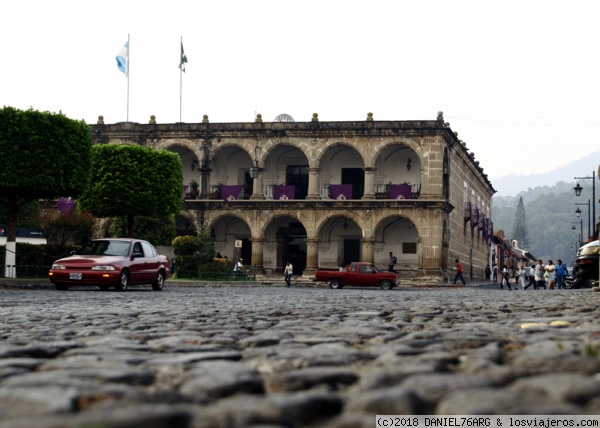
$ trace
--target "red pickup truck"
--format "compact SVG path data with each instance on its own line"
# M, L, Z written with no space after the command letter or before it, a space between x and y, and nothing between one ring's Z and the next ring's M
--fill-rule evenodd
M340 289L347 285L350 286L378 286L386 290L390 289L400 284L400 279L398 274L381 270L371 263L357 262L353 262L346 268L341 270L329 269L318 269L315 273L315 277L314 281L321 282L328 282L331 289Z

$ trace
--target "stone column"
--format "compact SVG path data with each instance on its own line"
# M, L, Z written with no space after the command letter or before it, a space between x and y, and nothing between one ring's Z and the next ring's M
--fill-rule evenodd
M374 263L374 240L372 239L367 238L363 238L362 243L362 250L361 248L362 257L361 257L363 262L372 263Z
M318 246L319 240L316 238L306 238L305 240L307 247L307 254L306 267L302 275L304 277L313 277L318 267Z
M265 199L263 185L263 175L262 171L260 171L257 177L253 179L253 192L251 198L252 199Z
M320 175L319 177L320 168L309 168L309 172L308 191L306 198L308 200L313 199L320 199L319 185L319 181Z
M263 247L265 239L263 238L251 238L252 246L252 267L256 269L256 273L262 273L264 268L263 255Z
M211 169L207 167L203 167L201 168L200 169L201 178L200 189L200 199L206 199L210 193L209 185L210 175Z
M441 214L431 211L424 211L417 226L419 233L419 237L417 243L417 249L419 257L419 276L426 277L427 281L438 283L442 283L444 278L441 261L443 238L442 240L443 228L443 219Z
M361 199L375 199L375 195L374 176L377 168L365 168L364 170L365 174L364 179L364 193Z

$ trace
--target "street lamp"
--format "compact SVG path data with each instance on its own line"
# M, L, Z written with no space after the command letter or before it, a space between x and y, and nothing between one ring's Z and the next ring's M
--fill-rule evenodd
M583 206L587 205L588 209L588 237L591 237L591 232L592 230L590 224L590 201L589 198L587 203L575 203L576 206ZM581 215L582 212L578 207L575 211L576 214L578 218L582 216Z
M595 171L593 171L592 176L580 177L573 177L577 180L592 179L592 212L593 224L594 228L593 237L596 238L598 234L596 223L596 199L595 186L596 178ZM573 188L577 197L580 196L583 188L580 185L578 181L574 188Z

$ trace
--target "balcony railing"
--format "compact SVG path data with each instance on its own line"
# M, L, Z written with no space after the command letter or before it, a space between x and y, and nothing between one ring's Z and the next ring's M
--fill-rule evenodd
M417 199L420 197L421 187L421 183L412 183L394 184L391 183L387 184L377 185L375 191L376 199Z
M204 198L192 193L185 193L184 199L205 199L229 201L234 200L246 200L251 198L252 194L251 187L246 185L233 185L217 184L211 186L208 195ZM421 183L390 184L375 185L375 195L376 199L400 200L404 199L419 199L421 190ZM302 200L306 198L307 192L307 186L289 185L264 185L263 191L264 198L268 200ZM361 199L362 194L359 194L352 184L329 184L320 187L320 196L322 200L354 200ZM467 205L464 210L467 211Z

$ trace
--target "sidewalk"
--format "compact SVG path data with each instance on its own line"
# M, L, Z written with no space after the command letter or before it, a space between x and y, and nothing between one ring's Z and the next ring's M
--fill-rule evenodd
M165 287L190 287L203 288L226 287L285 287L285 283L282 275L272 275L268 276L257 276L257 281L209 281L177 279L170 279L166 281ZM54 289L54 287L47 278L0 278L0 288L29 289ZM499 284L489 283L468 283L463 287L457 287L453 284L449 283L435 283L423 282L413 279L402 281L398 289L409 288L469 288L474 287L499 288ZM292 277L292 287L309 288L329 288L328 283L320 282L316 282L308 278ZM78 286L77 289L95 289L98 287L92 286ZM133 286L134 289L139 286Z

